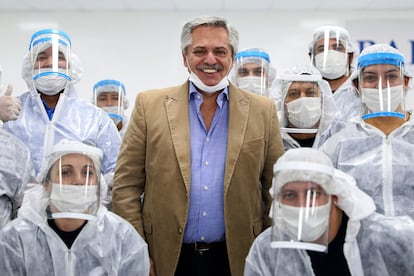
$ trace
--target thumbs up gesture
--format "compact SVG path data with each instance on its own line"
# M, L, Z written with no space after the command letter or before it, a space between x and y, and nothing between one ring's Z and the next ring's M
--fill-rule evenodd
M3 95L0 96L0 120L4 122L6 122L10 120L16 120L18 117L20 112L21 106L21 101L17 98L13 96L12 95L13 90L13 86L9 84L6 91Z

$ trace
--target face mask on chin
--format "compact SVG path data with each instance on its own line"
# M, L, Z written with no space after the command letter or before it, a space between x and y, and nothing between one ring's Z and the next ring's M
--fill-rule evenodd
M226 75L219 83L213 86L211 86L204 84L196 74L192 71L190 66L188 63L188 57L186 57L187 67L190 72L189 81L190 81L200 90L204 92L212 94L222 90L229 85L228 77L226 73Z

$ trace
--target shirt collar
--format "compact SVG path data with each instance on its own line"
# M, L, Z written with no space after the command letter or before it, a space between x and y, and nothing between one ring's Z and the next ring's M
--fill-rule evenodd
M223 89L223 90L219 95L217 99L218 104L221 106L220 103L222 100L223 99L229 100L229 94L228 96L229 91L228 86ZM189 99L192 99L190 98L195 96L193 95L200 94L196 87L194 85L190 80L189 83Z

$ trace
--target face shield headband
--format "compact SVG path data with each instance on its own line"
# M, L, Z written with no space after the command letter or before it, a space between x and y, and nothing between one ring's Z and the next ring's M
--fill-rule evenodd
M319 88L319 83L322 79L322 75L316 75L308 74L308 72L302 72L304 73L296 74L283 74L278 77L276 77L286 83L289 82L287 86L284 88L282 98L283 96L283 102L285 102L286 97L289 90L289 88L292 82L316 82L314 83L318 85ZM318 132L318 128L295 128L289 127L291 128L281 126L281 131L287 133L316 133ZM282 108L282 112L286 114L287 114L287 112L285 104L283 104ZM322 94L319 98L319 101L323 100L322 99ZM288 116L284 115L287 120Z
M395 53L378 53L373 53L358 57L358 73L359 89L361 90L363 103L368 110L363 110L362 118L364 120L377 117L395 117L405 119L404 105L405 93L404 82L404 78L403 74L405 61L403 56ZM400 71L399 76L402 82L398 85L390 85L389 81L381 76L376 78L378 83L375 88L366 88L364 82L363 69L372 65L384 66L389 65L396 66ZM402 110L395 110L399 105Z
M275 165L274 196L272 217L274 222L272 229L271 248L289 248L311 250L321 252L327 251L329 228L329 217L331 206L331 196L334 168L320 164L305 162L287 161Z
M269 81L270 67L270 59L268 54L264 52L258 51L245 51L237 53L235 60L235 76L236 82L238 87L263 96L268 96L268 89L270 85Z
M30 53L31 57L31 61L33 66L33 80L35 81L42 77L54 75L60 77L64 78L68 81L72 80L69 73L69 60L70 56L71 42L69 37L66 33L56 30L43 30L36 33L32 36L29 48ZM51 53L52 59L50 66L43 68L39 65L37 65L38 61L38 55L44 51L49 48L53 49ZM60 64L59 59L62 53L66 60L66 63L64 67Z
M124 84L116 80L102 80L95 84L93 89L94 91L94 104L103 109L114 122L116 124L123 121L124 112L125 108L125 102L126 92ZM117 95L111 95L115 93ZM115 99L112 98L115 97Z

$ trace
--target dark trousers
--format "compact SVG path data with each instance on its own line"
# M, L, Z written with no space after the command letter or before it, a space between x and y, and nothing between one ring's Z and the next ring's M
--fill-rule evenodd
M227 253L226 242L216 242L218 243L205 244L201 244L201 246L194 244L183 244L175 276L231 276Z

